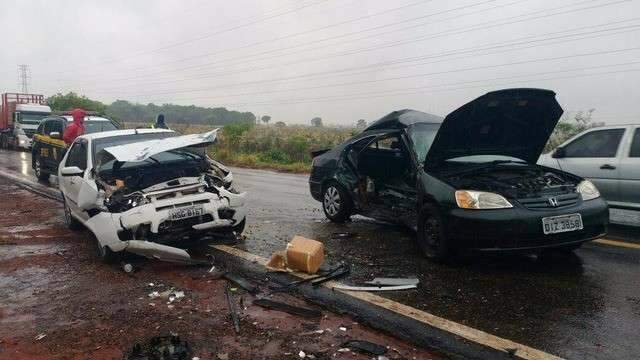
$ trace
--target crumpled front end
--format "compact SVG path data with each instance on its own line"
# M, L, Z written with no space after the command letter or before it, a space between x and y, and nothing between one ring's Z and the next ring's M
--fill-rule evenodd
M230 234L235 230L244 225L246 215L245 204L246 193L235 193L231 187L227 188L210 183L203 176L198 178L190 177L176 179L152 186L146 189L122 196L108 196L102 201L104 210L90 218L86 224L95 234L101 246L106 247L115 252L127 251L148 257L172 261L189 261L190 257L182 248L196 240L218 234Z

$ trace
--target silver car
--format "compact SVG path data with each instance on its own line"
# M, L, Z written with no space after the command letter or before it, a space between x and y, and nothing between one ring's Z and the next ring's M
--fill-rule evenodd
M587 130L575 136L559 146L553 152L540 156L538 164L563 170L589 179L595 184L611 208L610 214L612 222L640 226L640 124L598 127Z

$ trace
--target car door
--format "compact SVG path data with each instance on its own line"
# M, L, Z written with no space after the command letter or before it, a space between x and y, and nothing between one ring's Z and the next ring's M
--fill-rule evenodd
M78 208L77 204L79 191L83 183L88 175L86 170L88 162L88 144L86 139L77 139L72 145L69 150L69 153L63 165L61 166L68 167L76 166L84 171L83 172L82 176L60 176L59 180L63 185L64 195L70 209L77 215L84 218L87 218L85 212Z
M562 170L584 177L592 181L597 187L604 198L608 201L620 201L619 188L619 160L620 144L625 132L625 127L618 128L594 129L583 134L562 147L564 153L562 157L557 159L559 165Z
M640 210L640 126L629 127L629 135L628 148L624 149L619 164L619 191L620 195L619 203L612 204Z

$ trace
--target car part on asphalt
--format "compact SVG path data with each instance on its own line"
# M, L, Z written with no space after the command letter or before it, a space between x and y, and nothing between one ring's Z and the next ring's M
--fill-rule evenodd
M188 342L181 340L179 336L173 335L169 336L162 336L154 337L144 344L136 343L128 354L124 355L126 360L192 360L192 350Z
M243 289L251 294L256 294L259 290L257 286L252 284L244 278L243 278L236 274L227 272L222 276L226 279L234 283Z
M291 305L284 303L267 299L262 298L253 300L253 304L259 306L269 309L281 311L286 312L290 314L296 315L308 318L316 318L322 316L322 314L319 310L305 308Z
M278 251L273 253L270 259L266 265L267 268L273 271L284 272L288 271L287 267L286 256L286 250Z
M238 334L240 333L240 326L239 319L233 295L231 293L231 289L227 281L225 284L225 297L226 297L229 310L235 333Z
M345 239L352 238L356 235L354 233L348 232L335 232L331 234L331 238L334 239Z
M415 278L387 278L377 277L372 280L364 283L377 286L389 286L410 285L419 285L419 279Z
M334 286L331 288L336 289L350 291L392 291L403 290L414 289L418 286L414 284L410 285L386 286L354 286L339 284Z
M563 171L535 164L563 112L552 91L540 89L506 89L488 93L462 106L444 118L413 110L395 111L376 121L359 134L332 149L314 157L309 181L310 191L314 199L321 202L327 218L334 222L344 222L351 214L360 214L377 220L401 224L416 231L418 244L426 256L438 261L445 261L460 252L522 252L535 253L551 247L566 248L604 236L608 226L608 209L597 188L589 181Z
M377 356L379 355L383 355L387 352L387 348L383 346L367 341L361 340L350 340L345 342L341 346L341 348L347 348L358 351L367 355L373 355Z
M350 272L350 266L347 264L340 264L340 265L330 270L326 271L322 271L319 275L308 277L304 279L295 281L284 285L274 285L270 286L271 291L270 294L278 292L290 291L296 287L309 282L312 286L316 287L325 282L335 279L341 278L348 275Z

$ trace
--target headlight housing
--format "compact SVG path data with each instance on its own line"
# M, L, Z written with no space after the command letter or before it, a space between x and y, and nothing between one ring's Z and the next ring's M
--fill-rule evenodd
M501 195L489 192L466 190L457 190L455 193L456 202L459 207L465 209L495 209L512 208L513 206L508 200Z
M576 188L577 192L581 194L583 201L591 200L600 197L600 194L598 190L594 184L588 180L582 180L584 181L580 182Z

